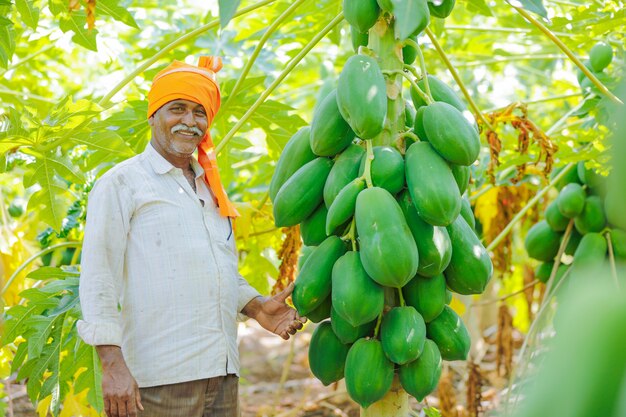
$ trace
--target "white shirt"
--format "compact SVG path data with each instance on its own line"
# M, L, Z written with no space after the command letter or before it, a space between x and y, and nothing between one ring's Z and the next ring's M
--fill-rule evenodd
M249 301L260 294L238 274L238 259L230 219L221 217L208 188L202 178L203 172L197 161L192 160L198 194L194 193L182 170L173 166L149 144L144 152L114 167L97 181L89 197L81 265L80 296L83 318L76 324L81 338L90 345L121 345L124 358L140 387L156 386L219 376L239 372L239 360L236 340L238 314Z

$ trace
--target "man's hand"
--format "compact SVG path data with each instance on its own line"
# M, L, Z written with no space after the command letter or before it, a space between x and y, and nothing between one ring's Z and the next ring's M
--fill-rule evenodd
M258 297L250 301L243 309L242 313L254 319L264 328L269 331L278 335L286 340L300 329L306 321L306 317L300 317L296 310L289 306L285 302L286 298L290 296L295 285L292 283L280 293L268 298L262 297Z
M131 374L122 356L121 349L117 346L97 346L97 351L102 363L103 371L103 375L102 384L105 410L108 417L137 417L137 409L143 411L138 385L134 378Z

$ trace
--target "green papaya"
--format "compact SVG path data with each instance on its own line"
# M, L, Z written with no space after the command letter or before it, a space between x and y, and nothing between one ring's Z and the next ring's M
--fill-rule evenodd
M380 13L380 8L376 0L343 0L343 11L346 21L352 26L362 33L366 33L376 22Z
M589 78L585 77L581 83L581 87L584 96L592 93L598 95L604 94L602 92ZM594 74L599 81L610 90L612 90L615 83L615 79L608 74L601 72L595 72Z
M550 227L546 220L542 220L534 225L530 228L525 239L525 247L530 257L544 262L553 261L558 252L562 234L554 231Z
M392 362L388 360L383 351L381 342L375 339L360 339L351 346L346 359L345 372L345 382L348 393L352 399L364 408L368 407L375 402L384 397L391 387L394 375L394 366Z
M450 104L443 102L435 102L426 107L423 114L423 124L428 140L439 154L448 161L458 165L469 166L477 159L480 149L480 142L478 133L474 126L466 119L460 111Z
M493 273L493 266L488 253L474 232L461 215L447 228L452 244L452 254L450 263L444 272L448 288L453 291L463 295L474 294L479 294L483 292Z
M600 72L610 64L613 58L613 51L611 46L604 42L599 42L594 45L590 51L589 55L589 59L591 66L595 72Z
M407 100L405 100L405 125L408 129L413 128L416 111L412 104L412 103ZM410 138L406 138L407 140Z
M332 271L332 305L336 312L340 315L350 324L355 327L371 322L376 319L382 313L384 305L384 289L370 278L363 267L358 252L349 251L337 260Z
M423 220L434 226L446 226L453 222L459 214L461 209L461 197L458 186L455 180L449 165L435 150L428 142L419 142L411 145L405 154L406 177L407 187L419 215Z
M426 339L422 353L415 361L400 366L398 373L401 385L406 392L414 397L421 402L425 397L436 389L442 372L442 361L441 354L438 347L432 340Z
M604 196L606 193L606 177L598 173L593 169L585 167L584 161L580 161L577 165L577 172L580 179L582 183L586 185L594 191L594 193Z
M451 169L454 177L459 189L460 194L463 195L467 189L469 185L470 177L470 166L465 166L453 164L450 164Z
M404 159L398 150L390 146L376 146L372 149L374 158L371 162L370 171L373 185L379 187L384 188L392 194L396 194L404 187L405 179L405 168ZM363 155L359 169L359 176L363 175L367 159L367 154Z
M307 163L315 159L316 155L312 151L310 147L310 127L306 126L297 131L290 139L285 146L280 156L270 183L269 190L269 196L272 203L281 186L300 168Z
M432 226L421 219L412 203L409 192L406 190L401 193L398 201L407 223L415 241L417 246L419 256L418 273L424 276L435 276L442 273L449 264L452 254L452 245L446 228L438 226Z
M357 196L365 187L365 180L361 178L357 178L344 187L330 206L326 220L326 233L329 235L335 233L336 229L354 216Z
M430 21L430 15L427 0L392 0L395 20L394 29L394 34L395 38L402 42L408 38L418 36L428 25Z
M423 349L426 337L426 326L424 320L414 307L410 306L402 306L393 308L384 315L381 325L380 332L380 337L384 352L388 359L397 364L401 365L413 361L419 357Z
M319 323L324 320L330 318L332 304L331 303L331 297L329 294L320 305L313 310L308 313L306 317L308 320L314 323Z
M351 144L336 158L324 186L324 202L329 209L334 200L341 190L358 176L360 163L365 153L365 149L355 144Z
M616 259L626 260L626 232L622 230L618 229L612 229L610 232L610 237L614 255Z
M402 53L403 63L406 65L412 65L415 60L416 60L418 51L417 50L413 45L407 44L402 48ZM418 40L414 39L413 40L417 42L417 41Z
M574 219L575 228L582 234L593 232L601 232L604 228L606 224L606 217L604 211L602 198L593 195L586 198L582 212Z
M377 0L378 5L379 5L382 10L383 11L391 13L393 12L393 0Z
M310 134L310 145L312 150L316 155L323 156L333 156L341 152L351 143L355 136L349 124L345 121L340 112L337 103L337 90L333 89L323 100L313 115Z
M554 265L554 261L547 261L549 262L544 262L538 265L535 270L534 273L535 278L544 283L548 283L547 282L550 276Z
M422 316L425 322L429 322L436 318L443 310L447 299L446 282L443 273L432 277L426 277L417 275L402 288L402 291L406 304L415 308Z
M336 260L346 252L346 247L339 237L331 236L315 248L313 252L307 259L297 277L292 295L293 303L300 315L305 316L325 301L324 300L330 293L332 285L332 268Z
M476 223L475 217L468 198L464 197L462 199L462 203L460 215L461 215L472 229L475 229Z
M363 55L353 55L346 62L339 77L336 98L339 110L344 119L360 139L370 139L376 136L382 131L387 112L387 104L386 81L375 58Z
M357 53L360 46L367 47L369 40L369 36L367 32L361 34L354 26L350 25L351 35L351 40L354 52Z
M419 262L419 258L416 244L402 212L398 204L389 192L379 187L373 187L360 192L357 198L355 213L356 227L360 244L360 254L364 269L373 280L384 286L399 288L403 286L415 275Z
M468 332L460 317L449 306L445 306L441 314L427 325L427 337L433 341L439 349L442 359L450 361L459 360L465 360L470 348L471 340Z
M310 368L313 374L326 386L343 378L349 347L341 343L332 330L330 322L326 321L319 324L314 331L311 338L308 354Z
M300 230L303 243L308 246L316 246L322 243L329 235L325 231L325 226L327 219L328 211L323 203L318 206L318 207L313 213L300 224Z
M293 226L303 221L313 213L323 200L323 188L332 166L333 162L327 158L316 158L303 166L297 171L282 185L275 198L273 210L276 227L286 227Z
M572 274L577 273L583 270L597 268L604 263L607 252L608 246L606 238L601 233L588 233L583 236L579 245L574 254L574 259L572 263Z
M421 141L427 141L427 135L424 129L423 119L423 115L426 107L419 107L416 111L414 120L413 124L413 128L415 133Z
M308 258L312 253L316 247L312 246L302 246L300 253L300 256L298 260L298 269L300 270Z
M431 16L433 16L444 19L448 17L451 13L455 5L455 0L435 0L428 3Z
M556 200L549 204L546 210L545 218L549 226L556 232L560 232L564 231L567 227L569 223L570 219L561 214Z
M363 337L369 336L373 335L377 320L357 326L356 327L352 325L345 319L333 308L331 308L331 324L334 332L342 343L351 344Z
M446 305L450 305L450 302L451 304L453 298L453 294L450 290L446 289Z
M461 112L465 111L467 108L452 88L435 76L428 75L428 83L432 97L435 102L444 102L451 105ZM427 104L419 94L415 88L411 87L410 92L411 98L416 109L426 106ZM424 79L422 79L416 83L422 91L426 92Z
M560 180L555 183L555 187L560 190L568 184L571 183L579 183L580 185L581 181L578 175L576 167L569 167L567 173ZM553 169L550 175L551 182L565 167L559 167L554 169Z
M577 68L577 79L578 83L582 86L583 81L587 80L587 76L584 73L580 68ZM588 60L583 60L582 62L585 67L592 73L596 73L596 71L594 71L590 61Z
M567 255L573 256L573 255L579 244L581 239L582 239L582 235L574 228L573 228L566 246L564 252Z

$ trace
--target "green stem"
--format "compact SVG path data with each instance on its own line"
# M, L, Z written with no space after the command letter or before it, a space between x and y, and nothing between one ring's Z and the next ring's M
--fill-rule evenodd
M161 58L180 45L198 36L207 31L219 26L219 19L216 19L211 22L185 34L162 49L138 67L113 88L110 92L101 99L98 104L104 108L108 105L112 97L129 83L137 76L151 66ZM277 0L262 0L260 2L237 11L233 17L238 17L248 13L276 1Z
M620 286L617 274L615 260L613 244L612 243L610 230L606 232L605 237L607 241L608 250L609 256L609 261L611 269L612 276L616 286L618 290L620 290Z
M455 80L460 89L476 115L490 131L495 131L494 129L475 103L461 79L458 73L441 47L433 33L428 27L425 30L430 39L441 58Z
M428 105L432 104L433 102L432 98L424 92L410 76L403 71L400 71L395 70L391 71L387 71L387 73L395 73L400 74L410 82L412 88L416 90L418 94L427 104Z
M561 40L544 25L522 8L511 5L514 9L533 25L541 31L558 46L591 81L598 89L612 101L618 104L624 104L621 100L608 90L597 78L573 53Z
M549 136L553 134L557 129L561 127L563 123L565 123L570 116L581 108L585 103L586 102L582 101L577 105L575 106L567 112L555 123L546 131L546 136Z
M535 104L558 100L563 100L565 99L578 97L582 96L582 93L574 93L570 94L552 96L535 100L526 101L520 102L526 105ZM494 108L485 110L485 113L497 112L505 109L509 106L505 106L503 107Z
M363 175L366 181L367 187L369 188L373 187L371 176L371 164L374 158L373 149L371 140L366 140L367 151L366 152L366 158L364 170L364 174Z
M571 237L572 232L574 225L574 219L571 219L569 222L562 239L559 249L555 258L551 272L547 282L546 290L546 294L550 294L552 287L554 284L555 277L558 271L560 264L562 256L568 244Z
M407 39L406 43L412 46L416 49L424 82L425 92L432 101L434 101L429 85L428 74L424 57L421 48L418 43L412 39Z
M26 92L10 90L2 88L0 88L0 94L13 95L13 96L22 97L26 97L35 100L53 104L57 103L57 101L38 95Z
M45 255L59 248L66 247L73 247L78 248L82 247L82 242L64 242L49 247L35 254L29 258L17 268L7 281L5 285L2 290L2 294L3 296L12 283L19 274L31 263L36 260L40 257Z
M14 64L7 67L2 73L3 74L18 67L40 55L55 47L57 45L54 43L52 43L31 54L25 57L20 61Z
M264 45L271 36L277 29L289 16L295 10L307 0L296 0L279 16L265 32L257 44L250 58L246 64L241 74L237 80L227 100L221 108L223 110L228 107L232 100L235 96L241 85L246 78L253 65L261 52ZM216 119L220 117L225 112L221 111L216 115Z
M357 251L356 242L356 233L355 235L356 228L355 223L355 219L353 216L351 223L349 234L349 237L351 241L352 246L352 250L356 252Z
M573 163L570 163L564 167L564 169L555 176L549 184L540 191L528 202L524 208L522 208L502 231L487 247L487 251L491 251L506 237L513 227L526 213L531 208L559 181L573 168L577 165Z
M562 55L552 54L546 54L542 55L528 55L516 56L500 57L489 59L472 61L454 64L456 68L465 67L472 67L476 66L493 64L511 62L522 61L545 60L551 60L562 59L563 57Z
M237 132L263 103L265 100L273 91L290 73L295 67L322 38L343 20L343 13L340 13L306 45L298 55L291 60L287 66L279 76L264 92L228 133L223 138L216 147L215 154L218 155L221 151Z
M470 31L485 32L508 33L532 34L532 29L513 28L499 27L501 28L491 27L480 27L457 25L446 25L446 30L453 30ZM562 37L572 37L577 35L575 34L569 33L553 32L555 34Z
M406 71L407 70L413 74L416 79L417 79L421 78L421 74L419 74L415 68L414 66L408 65L405 64L403 67Z
M374 338L375 340L378 336L382 320L383 314L382 311L378 317L376 326L374 332Z
M406 305L405 302L403 295L402 290L401 288L397 288L399 297L400 306L404 307Z

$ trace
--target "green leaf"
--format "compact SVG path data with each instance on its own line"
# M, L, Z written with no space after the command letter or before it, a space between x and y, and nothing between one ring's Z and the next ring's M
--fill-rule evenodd
M97 128L93 131L85 132L81 132L71 137L69 141L76 144L85 145L90 150L107 153L110 157L114 154L120 154L121 157L127 158L136 155L119 134L111 130L98 130Z
M394 30L396 39L403 41L411 36L415 32L418 30L423 30L427 25L430 18L427 1L425 0L391 0L393 7L393 13L396 19Z
M75 34L72 39L75 43L93 51L97 52L97 47L96 36L98 32L95 29L89 30L85 28L86 24L86 14L82 11L76 11L66 16L61 18L59 24L60 29L65 33L72 30Z
M100 363L94 347L81 342L81 345L78 350L76 362L82 367L87 368L76 379L74 383L74 391L78 393L88 388L87 400L91 406L100 412L103 410L102 379Z
M67 271L57 267L43 266L31 272L27 275L27 278L38 280L63 279L70 277L75 277L79 276L79 273L72 271Z
M48 299L34 303L29 303L28 306L18 305L11 308L6 314L12 317L5 322L5 332L2 338L2 345L13 342L18 335L22 333L25 321L35 314L39 314L45 309L54 307L57 303L53 300Z
M490 7L485 0L465 0L465 6L469 12L476 13L480 14L484 16L493 16L493 13Z
M97 5L97 11L103 14L108 15L112 17L116 20L126 24L127 25L134 28L139 29L139 27L136 22L131 13L126 8L119 5L119 0L98 0Z
M22 341L18 346L17 350L11 364L11 374L16 373L24 362L28 350L27 349L28 344Z
M24 179L24 183L27 187L38 183L42 187L30 197L28 204L28 210L38 211L40 219L57 231L61 230L62 222L71 203L64 196L68 187L67 184L55 177L56 173L48 158L45 157L37 160L33 165L33 169L30 174L25 175Z
M219 5L220 23L221 28L224 28L234 16L240 3L240 0L219 0L218 3Z
M24 334L25 339L27 339L28 347L28 357L33 358L37 357L41 354L46 343L49 335L58 319L38 315L34 315L28 319L25 323L27 330Z
M10 60L11 60L16 48L15 35L15 31L14 27L13 22L5 17L0 16L0 67L7 68Z
M507 2L516 7L520 7L529 11L537 14L542 17L547 19L547 11L543 5L543 0L507 0Z
M16 0L16 7L21 17L25 24L34 30L36 30L38 25L39 19L39 15L40 9L34 5L35 1L33 0Z

